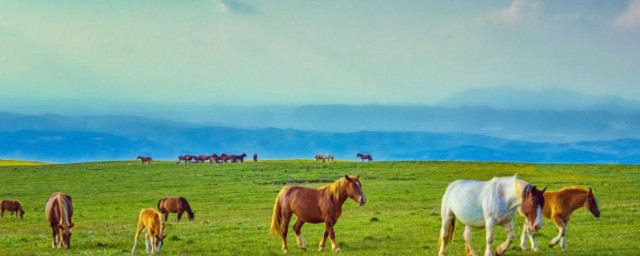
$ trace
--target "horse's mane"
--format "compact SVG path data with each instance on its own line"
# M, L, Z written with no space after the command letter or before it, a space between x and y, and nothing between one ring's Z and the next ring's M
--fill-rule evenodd
M573 190L575 190L586 193L589 192L589 188L587 188L583 186L578 185L574 185L572 186L567 186L563 187L559 190L557 192ZM592 192L595 196L595 193L592 189Z
M183 197L179 197L179 201L180 200L185 204L187 213L189 214L193 214L192 210L187 200Z
M349 182L344 178L340 178L333 183L323 186L319 189L324 189L325 194L329 197L333 198L337 200L340 198L340 194L344 191Z
M60 217L60 223L69 228L73 226L72 225L69 214L68 210L70 206L69 207L68 203L66 199L72 200L67 196L63 194L56 194L56 199L58 203L58 207L60 207L61 216Z

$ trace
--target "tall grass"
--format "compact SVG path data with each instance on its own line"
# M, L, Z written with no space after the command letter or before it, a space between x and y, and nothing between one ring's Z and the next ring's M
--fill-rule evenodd
M346 255L437 255L440 223L440 199L448 183L457 179L487 180L491 177L518 174L521 178L539 186L554 190L566 185L585 185L594 188L602 210L601 219L595 219L584 209L577 210L569 223L567 249L562 255L633 255L640 249L640 228L638 224L640 165L549 165L506 163L442 162L345 162L319 163L303 160L247 162L242 164L180 164L158 161L146 166L134 161L85 163L58 165L24 165L0 166L0 199L20 199L26 211L25 220L10 219L7 212L0 224L0 255L99 255L130 254L139 211L146 207L155 207L160 198L168 196L184 196L196 212L196 220L176 222L176 214L170 214L166 229L168 233L162 253L172 255L280 255L280 239L269 238L269 228L274 200L283 184L294 181L306 186L319 187L325 183L306 183L318 180L334 180L346 174L362 174L363 188L368 200L362 208L350 200L345 203L342 215L335 227L336 237ZM72 250L51 249L51 231L44 215L44 206L50 194L57 191L71 194L75 209ZM316 249L325 225L305 224L302 231L307 240L309 251L303 252L296 248L293 232L289 235L290 255L317 255ZM535 237L542 250L535 255L558 255L560 248L546 248L546 243L558 233L552 222L546 219L543 228ZM452 244L447 248L450 255L464 255L463 226L458 222ZM484 229L474 231L474 246L480 252L484 251ZM531 251L520 251L517 238L508 251L508 255L534 255ZM502 228L496 227L495 246L507 237ZM516 229L519 239L523 217L516 216ZM140 240L138 255L145 251Z

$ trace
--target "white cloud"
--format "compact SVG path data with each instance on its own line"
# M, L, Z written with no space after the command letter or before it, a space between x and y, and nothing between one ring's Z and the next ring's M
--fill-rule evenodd
M629 6L624 12L617 16L616 20L616 24L621 27L628 28L629 28L640 25L640 0L635 0L631 2Z
M502 22L509 24L516 24L523 21L530 19L536 16L538 12L540 7L540 3L536 0L513 0L510 6L504 9L492 12L489 16L489 19Z
M253 14L257 13L257 9L253 6L245 3L238 0L219 0L218 3L218 7L220 11L225 12L229 11L230 12L241 14Z

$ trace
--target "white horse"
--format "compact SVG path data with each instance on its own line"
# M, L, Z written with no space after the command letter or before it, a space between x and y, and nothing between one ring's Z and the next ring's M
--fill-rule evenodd
M514 175L513 177L495 177L488 181L458 180L451 183L443 195L441 209L442 225L439 238L440 248L439 255L446 255L445 248L452 240L456 217L466 226L463 234L465 242L465 250L468 255L477 255L472 246L472 228L486 228L486 243L485 256L492 256L493 230L495 225L502 225L508 233L507 240L497 247L495 255L501 255L505 252L515 236L513 217L520 205L521 214L525 216L530 224L529 229L533 231L538 231L542 225L541 213L544 202L543 194L545 189L541 191L527 182L518 178Z

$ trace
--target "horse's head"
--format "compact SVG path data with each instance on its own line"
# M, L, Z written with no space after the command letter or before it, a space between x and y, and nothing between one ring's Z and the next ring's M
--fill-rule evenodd
M73 223L69 223L71 224L67 227L61 224L59 225L59 229L61 233L62 239L62 247L66 249L70 249L71 247L71 235L72 235L70 230L74 225Z
M600 216L600 209L592 189L590 187L585 202L584 206L592 213L594 217L599 218Z
M164 234L165 235L159 234L155 234L156 241L157 253L160 253L162 245L163 245L163 241L166 237L168 235Z
M521 209L526 218L527 222L529 225L528 230L537 232L542 226L542 211L545 202L543 194L546 190L546 186L543 190L539 190L534 186L527 184L524 189L522 195L522 200Z
M362 188L362 184L359 179L360 179L360 175L354 178L347 175L345 175L345 179L348 181L348 185L346 186L346 190L347 196L357 202L362 206L366 203L366 197L364 193Z
M19 212L20 217L23 221L24 219L24 214L25 212L22 207L20 207Z
M188 219L189 221L193 221L195 217L195 211L194 211L190 213L188 211Z

